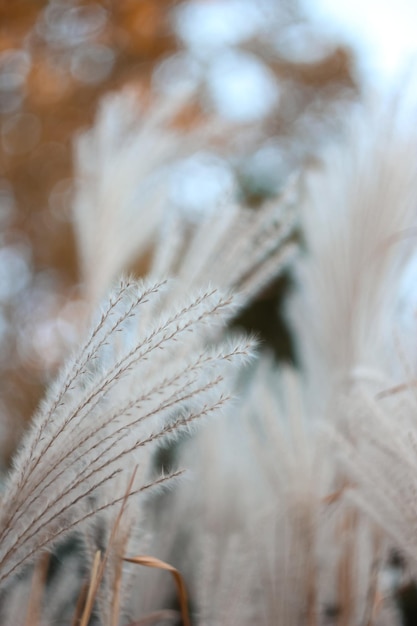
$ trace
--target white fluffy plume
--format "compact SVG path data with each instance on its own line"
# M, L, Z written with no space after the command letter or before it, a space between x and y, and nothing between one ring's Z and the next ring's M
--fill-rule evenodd
M252 342L237 340L207 349L205 343L213 328L224 323L235 309L231 298L213 290L198 293L177 304L171 303L168 311L157 307L162 289L170 289L169 285L124 282L112 293L99 318L76 355L68 363L42 404L16 458L2 498L0 524L0 581L4 581L40 550L48 547L65 533L109 503L109 483L122 472L127 472L126 481L135 465L139 465L139 480L132 490L140 492L166 478L149 479L147 463L149 449L156 442L175 433L201 417L214 413L225 406L229 393L227 384L230 366L249 356ZM155 313L143 329L140 324L141 313L150 307ZM108 493L100 500L100 490L105 485ZM112 501L120 500L124 494L116 492Z

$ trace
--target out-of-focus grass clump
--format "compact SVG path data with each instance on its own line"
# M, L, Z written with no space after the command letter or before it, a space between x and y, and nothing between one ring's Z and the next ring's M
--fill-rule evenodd
M226 131L177 163L169 198L196 216L219 203L225 194L254 206L283 185L290 173L306 162L330 129L337 128L340 105L357 93L350 53L313 29L295 2L225 0L180 2L145 0L93 1L55 0L39 2L17 0L0 4L0 407L2 415L1 459L6 463L20 436L23 422L29 417L45 385L75 341L87 315L72 225L72 202L75 184L72 161L74 135L91 124L101 96L126 85L136 88L145 110L160 98L171 99L181 90L190 91L190 101L173 121L180 131L209 121ZM275 328L276 297L283 285L272 287L241 319L244 324L257 328L278 351L289 353L281 331ZM135 272L141 274L144 265L138 262Z

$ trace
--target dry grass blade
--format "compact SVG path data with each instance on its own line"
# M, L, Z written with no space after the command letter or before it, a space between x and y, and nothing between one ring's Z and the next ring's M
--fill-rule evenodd
M390 396L398 394L411 389L417 386L417 380L411 380L411 381L399 384L391 387L380 392L375 395L376 399L383 399Z
M171 572L175 581L177 588L180 605L183 624L185 626L190 626L191 622L189 617L187 593L185 583L181 574L175 567L161 560L151 556L143 555L132 557L124 557L124 561L148 567L160 569Z
M118 626L119 622L120 608L120 604L121 590L123 571L123 563L119 556L118 561L116 566L115 579L113 585L112 593L111 612L111 626ZM125 544L129 537L130 532L127 532L125 536Z
M101 556L101 552L98 550L95 555L91 575L90 581L90 585L88 590L86 602L79 626L87 626L90 618L94 603L96 592L99 585L99 579L101 568L102 563Z
M32 582L25 622L25 626L37 626L40 621L42 609L42 601L44 589L50 561L50 557L49 553L43 553L36 564L32 579Z
M369 600L368 603L368 608L369 616L365 616L364 622L365 626L372 626L375 624L384 600L383 596L379 589L379 579L381 564L383 557L383 534L375 532L374 541L374 551L375 557L373 565L371 578L368 595Z
M103 558L102 560L100 551L96 552L93 564L91 579L86 602L80 624L80 626L87 626L98 590L103 577L109 553L115 539L117 532L119 526L127 504L127 501L132 491L133 484L137 473L137 466L136 466L129 481L119 512L114 522L107 547Z
M87 597L89 590L90 585L87 580L82 586L79 595L76 605L72 621L71 626L79 626L83 612L85 605L86 607Z
M322 503L330 505L340 500L345 494L347 490L355 487L355 484L351 482L345 481L340 488L332 492L323 498Z

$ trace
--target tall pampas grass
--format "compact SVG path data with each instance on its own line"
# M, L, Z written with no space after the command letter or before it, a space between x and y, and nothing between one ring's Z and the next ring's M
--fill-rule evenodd
M280 196L266 203L255 210L229 203L221 206L201 218L194 224L190 224L178 214L168 215L166 222L161 225L160 235L157 240L150 270L150 276L175 275L179 277L179 286L185 291L209 282L223 289L231 289L238 293L243 304L249 303L275 278L289 265L296 255L297 246L293 240L297 217L296 208L299 195L299 177L293 176Z
M233 299L214 290L202 292L154 316L153 323L142 329L138 324L142 309L153 305L163 288L169 289L168 285L127 282L123 283L113 292L77 354L71 359L42 404L16 458L2 496L0 574L0 584L5 583L40 551L51 547L54 542L101 510L122 501L123 495L111 486L121 472L127 477L134 466L138 465L138 479L131 488L131 494L142 494L155 485L164 483L170 476L151 477L148 465L149 449L199 419L222 409L229 396L227 382L230 365L250 355L253 346L247 340L224 343L214 348L206 348L204 342L214 327L225 322L233 309ZM103 490L114 495L110 498L103 496Z
M181 562L196 604L195 623L204 625L265 624L307 625L342 624L399 624L399 616L390 595L383 596L382 573L386 570L387 537L375 528L364 512L345 497L353 484L341 474L339 462L324 432L309 413L305 385L299 374L290 369L280 370L266 359L252 374L249 385L244 381L241 401L228 416L198 433L184 450L183 463L193 469L195 483L183 482L178 489L178 497L172 506L178 517L178 510L186 511L185 528L181 527L171 534L171 548L165 552L172 559L176 548L186 533L187 542Z
M308 254L300 259L294 275L298 287L290 304L289 318L294 330L294 341L300 346L299 355L321 408L334 390L349 383L356 372L366 373L371 378L391 369L397 365L393 320L396 314L405 270L414 255L417 185L415 159L417 140L413 127L413 116L393 98L358 107L338 144L329 146L318 169L309 174L301 217L303 237Z
M179 134L165 126L175 112L162 105L139 122L134 98L125 93L106 101L93 129L79 138L77 150L77 189L74 211L79 249L93 320L82 341L48 391L27 432L3 487L0 518L0 584L3 590L2 614L4 623L54 623L67 586L72 602L64 621L85 625L90 621L110 626L178 621L167 574L176 580L183 622L209 626L329 626L386 626L401 622L394 600L395 587L385 584L390 548L399 548L413 570L417 554L415 536L416 490L415 364L413 312L415 301L408 292L415 261L417 179L415 172L416 137L396 102L357 110L340 143L329 148L318 165L301 180L295 176L281 196L253 210L229 201L195 222L178 209L166 210L166 190L159 173L178 154ZM228 322L288 267L294 282L286 314L297 349L298 367L273 363L263 355L257 367L239 370L253 353L254 340L232 334ZM135 257L148 252L148 278L117 282L94 315L93 305ZM164 471L157 457L160 445L178 439L186 432L192 435L176 449L171 469ZM48 552L61 549L67 540L70 553L52 583L48 582ZM139 570L142 565L161 568L154 578ZM191 477L177 481L183 467L191 467ZM18 599L29 594L30 601L22 610ZM184 579L191 595L187 607ZM192 426L206 421L196 434ZM159 488L171 484L170 493Z
M305 250L294 265L294 291L287 311L296 339L301 372L274 372L264 366L255 377L244 381L243 402L226 421L202 432L190 443L187 464L195 468L197 485L204 485L203 496L196 500L195 491L184 486L184 507L191 522L189 529L188 566L197 604L196 621L202 624L338 624L400 624L400 615L393 600L394 587L386 587L389 548L396 544L411 558L404 536L399 542L399 530L410 524L407 539L411 544L414 509L404 501L412 502L413 439L398 421L386 414L381 423L375 410L361 408L350 396L358 387L395 407L397 402L387 396L406 392L406 385L394 385L408 359L408 351L399 349L400 324L411 306L403 282L414 262L414 245L416 181L414 160L416 139L393 102L382 109L364 108L356 113L342 143L329 149L321 166L308 177L300 221ZM403 458L399 476L393 473L393 461ZM384 478L385 490L377 477Z
M134 90L126 89L120 93L111 94L102 100L94 127L78 136L75 142L75 191L73 203L74 223L86 298L94 307L105 293L112 281L138 257L149 249L156 231L164 217L168 191L167 179L167 166L183 155L187 154L207 138L209 132L208 126L197 133L189 132L187 138L174 126L173 121L189 98L189 94L182 94L154 104L147 110Z

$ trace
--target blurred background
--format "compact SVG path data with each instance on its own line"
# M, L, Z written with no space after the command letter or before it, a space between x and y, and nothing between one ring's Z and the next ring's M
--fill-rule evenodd
M148 105L187 89L196 96L176 122L180 129L211 120L229 129L220 151L211 146L176 162L170 193L171 200L193 216L208 210L226 196L253 207L279 191L293 171L313 162L323 143L338 133L347 111L364 90L392 84L414 53L413 33L417 8L403 2L304 0L194 0L183 2L168 0L38 0L3 0L0 4L0 459L5 466L45 387L79 335L86 313L72 222L71 204L74 191L73 166L73 137L92 125L99 100L106 93L130 84ZM280 358L291 358L291 350L282 328L276 322L278 297L285 287L282 281L268 290L242 317L242 323L257 330ZM139 260L135 272L144 271Z

